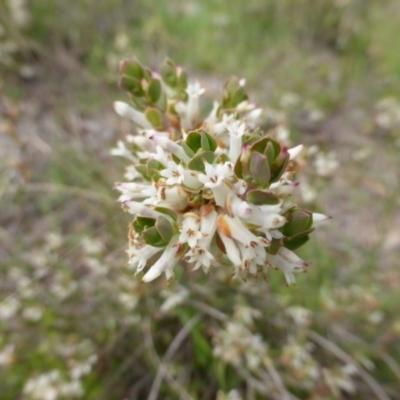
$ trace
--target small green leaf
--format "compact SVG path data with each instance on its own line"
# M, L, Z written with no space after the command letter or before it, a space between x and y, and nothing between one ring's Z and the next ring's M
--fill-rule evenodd
M191 161L188 164L188 168L191 170L196 171L205 172L205 168L204 161L206 161L211 164L214 162L215 155L213 152L209 151L210 152L204 152L200 153L193 157Z
M166 215L170 217L173 221L177 221L177 216L176 212L168 208L160 207L156 207L153 209L158 212Z
M214 138L205 131L203 129L201 132L200 130L201 140L201 147L203 151L210 151L214 152L216 150L217 146L217 144Z
M181 90L185 90L187 88L188 84L188 77L186 72L184 71L180 71L180 73L178 77L178 86Z
M163 239L155 226L152 227L147 229L142 232L142 237L146 244L157 247L165 247L168 243L167 241L163 240Z
M290 156L286 149L285 151L281 151L281 153L276 158L271 167L271 183L277 182L285 171L288 165L290 157Z
M139 165L135 165L135 169L140 173L145 180L149 181L151 180L148 174L148 170L147 165L145 165L137 164Z
M202 140L200 132L196 131L191 131L187 136L186 141L185 141L187 146L194 152L192 153L197 153L197 151L201 148Z
M125 75L122 75L120 79L119 84L120 88L128 93L138 97L142 97L144 95L144 91L141 84L139 80L133 77Z
M266 250L269 254L276 255L280 249L283 245L283 240L281 239L277 239L273 238L269 247L266 247Z
M160 176L159 171L160 171L165 168L163 164L157 160L153 159L149 159L147 162L147 174L150 178L152 181L156 182L159 180Z
M248 192L246 196L246 200L250 203L256 205L276 205L280 203L280 199L272 193L266 192L259 190L253 190Z
M155 227L156 227L161 237L165 242L169 242L174 234L174 230L171 223L168 218L167 218L163 216L159 216L156 221Z
M175 88L177 85L178 81L176 68L172 61L168 60L165 60L161 68L161 75L164 82L169 86Z
M246 93L245 94L245 89L242 87L241 87L232 95L229 103L230 107L235 108L237 105L246 100L248 100L248 97Z
M292 237L310 230L312 226L312 214L307 211L299 209L291 209L285 217L289 220L281 229L281 232L287 237Z
M146 229L150 228L154 226L156 221L154 219L146 217L141 217L139 216L135 218L133 222L134 231L140 234Z
M162 115L160 111L155 108L148 107L145 111L145 114L146 118L151 124L155 129L161 129L162 127Z
M292 239L284 240L284 247L288 248L290 250L295 250L301 247L302 246L310 239L308 235L304 235L306 236L297 237Z
M123 75L134 78L140 81L144 76L144 70L143 68L136 58L132 58L134 59L126 59L120 62L120 74Z
M253 152L250 157L250 172L251 176L256 183L263 186L268 185L270 178L270 171L268 162L267 158L263 155L257 152Z
M159 79L152 79L149 84L147 91L147 95L151 103L156 104L160 98L162 93L162 87Z
M148 100L144 97L140 97L134 96L129 93L128 94L130 99L134 105L137 110L143 112L149 104L148 105Z

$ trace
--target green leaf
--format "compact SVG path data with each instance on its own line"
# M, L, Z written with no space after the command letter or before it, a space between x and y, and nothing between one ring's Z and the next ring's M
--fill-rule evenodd
M135 218L133 222L133 227L136 233L140 234L146 229L150 228L154 226L156 221L154 219L146 217L141 217L139 216Z
M156 104L160 98L162 93L162 88L161 83L159 79L152 79L149 84L147 91L147 95L151 103Z
M159 171L165 168L163 164L157 160L153 159L149 159L147 162L147 174L150 178L152 181L156 182L159 180L160 176Z
M144 95L144 91L142 86L139 80L133 77L125 75L122 75L120 79L119 84L120 88L125 91L132 95L139 97L141 97Z
M151 124L155 129L161 129L162 127L162 115L160 111L155 108L149 107L147 109L146 107L145 114L146 118Z
M123 75L134 78L140 81L144 76L144 70L143 68L136 58L132 58L134 59L127 59L123 60L120 64L120 74Z
M168 60L165 60L161 68L161 75L164 82L169 86L174 88L177 86L178 80L176 68L173 62L167 59Z
M308 211L297 209L291 209L289 215L285 217L288 218L288 222L281 228L282 233L287 237L291 237L305 231L308 231L312 226L312 214Z
M177 213L174 211L168 208L160 207L156 207L153 209L158 212L166 215L172 219L172 220L176 222L177 220Z
M203 151L210 151L214 152L215 151L217 147L217 143L213 137L206 132L206 131L203 130L200 132L201 136L201 147Z
M130 99L134 105L137 110L143 112L149 104L148 105L148 100L144 97L138 97L134 96L129 93L128 94Z
M263 155L257 152L253 152L250 157L250 172L251 176L256 183L263 186L268 185L270 178L270 170L267 158Z
M283 240L281 239L277 239L273 238L269 247L266 247L266 250L269 254L276 255L280 249L283 245Z
M272 193L266 192L259 190L251 190L253 191L249 191L246 195L246 200L250 203L256 205L276 205L280 203L280 199Z
M148 170L147 165L137 164L136 166L135 164L135 169L140 173L145 180L150 181L152 181L151 180L148 174Z
M201 148L202 140L200 132L196 131L191 131L187 136L186 141L185 141L188 147L192 150L194 154Z
M277 182L283 174L285 171L289 163L290 156L288 152L281 152L279 156L276 158L271 167L271 183Z
M248 100L248 97L246 93L245 94L245 89L242 87L241 87L232 95L229 103L230 107L235 108L237 105L246 100Z
M165 247L168 243L167 241L163 240L163 239L155 226L152 227L147 229L142 232L142 236L145 243L156 247Z
M178 86L181 90L185 90L187 88L188 84L188 77L186 72L184 71L180 71L180 73L178 77Z
M290 250L295 250L301 247L302 246L310 239L308 235L304 235L306 236L297 237L292 239L284 240L284 247L285 247Z
M169 242L174 234L174 230L172 225L169 219L163 216L159 216L156 221L155 226L162 239L166 242Z
M191 161L188 164L188 168L191 170L196 171L205 172L205 168L204 161L206 161L211 164L214 162L215 155L213 152L209 151L210 152L204 152L200 153L193 157Z

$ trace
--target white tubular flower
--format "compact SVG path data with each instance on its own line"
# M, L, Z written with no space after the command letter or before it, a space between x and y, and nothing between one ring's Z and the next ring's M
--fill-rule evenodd
M128 212L132 214L137 215L143 216L145 217L156 218L161 215L160 213L155 211L151 208L139 202L133 201L126 201L122 203L128 208Z
M239 120L236 120L226 125L226 129L228 130L230 138L229 151L229 157L231 162L234 163L236 162L241 152L242 148L242 138L246 131L246 126L244 122Z
M156 254L162 250L157 247L149 246L151 245L147 245L142 248L137 250L129 250L128 252L129 256L128 269L135 270L137 273L141 272L146 265L149 259Z
M313 222L313 226L318 225L330 219L331 217L328 216L320 213L314 213L312 214Z
M220 105L220 103L216 101L213 102L213 107L210 113L204 122L205 122L206 126L213 126L218 121L217 112Z
M188 95L187 110L187 114L190 124L189 128L194 128L193 124L194 124L199 114L200 109L199 106L199 98L206 90L197 82L188 85L186 92Z
M151 123L147 120L144 114L138 111L124 102L123 102L118 101L114 102L114 109L118 115L128 118L141 127L147 129L152 128L152 127Z
M270 266L283 271L288 286L294 284L294 274L305 271L307 264L292 252L307 241L313 227L330 218L322 214L308 212L297 207L289 196L299 184L293 182L296 164L293 160L303 149L302 145L288 149L287 142L283 143L257 128L262 110L249 100L244 90L244 79L231 78L224 87L220 102L214 102L211 112L203 121L200 117L200 97L205 91L197 82L189 84L185 73L168 60L161 74L149 73L136 59L124 61L121 65L120 86L127 91L135 106L130 106L122 102L113 103L117 113L132 120L138 126L137 131L118 143L112 154L126 158L129 162L125 175L127 182L116 183L116 188L120 193L119 201L133 217L129 232L128 268L143 275L143 282L150 282L165 273L167 280L173 276L173 267L182 262L188 263L196 270L201 268L207 273L211 267L232 268L234 277L262 274Z
M123 157L131 161L135 162L136 160L136 158L132 155L131 151L128 150L125 145L122 141L118 141L117 143L117 147L112 149L110 152L111 155Z
M170 139L163 136L157 135L153 135L149 138L159 145L164 149L169 152L173 154L180 159L186 163L188 163L190 160L189 156L185 153L184 149L176 143Z
M290 160L292 160L298 156L300 154L304 147L303 145L299 145L293 148L289 149L288 150L288 151L290 155Z
M246 120L247 124L250 129L255 129L260 123L260 121L262 113L262 109L261 108L257 108L253 110L244 115L244 117Z
M166 183L168 185L182 184L184 180L184 168L180 165L177 164L173 161L168 161L166 169L160 171L160 175L164 177L165 178L167 178Z
M269 241L262 237L254 235L240 220L238 217L232 218L226 215L219 215L217 220L218 228L226 237L232 238L246 245L250 245L255 246L259 244L269 245Z
M187 213L184 217L181 229L181 233L179 237L179 243L188 243L189 247L193 248L197 245L197 241L203 237L202 233L200 231L200 221L199 216L193 213Z
M205 91L198 82L188 84L186 91L188 98L187 103L180 101L175 104L175 110L179 115L182 127L186 131L195 128L195 123L200 111L199 104L199 98Z
M123 202L134 199L143 199L148 201L150 199L155 198L156 194L156 190L151 186L147 186L149 185L132 182L125 182L121 183L117 183L115 188L123 194L119 197L119 201Z
M177 254L178 248L177 246L178 236L174 236L171 240L167 247L165 249L162 255L159 259L148 271L143 277L142 280L144 282L149 282L157 278L164 272L168 281L173 275L173 268L176 263L179 259L176 254Z
M127 180L132 181L136 179L137 178L141 177L141 175L136 169L133 165L129 165L131 166L126 167L126 171L124 175L124 176Z
M271 264L273 268L279 269L283 272L288 286L295 285L295 279L294 274L298 273L302 273L306 271L308 264L291 251L283 247L282 247L277 255L266 254L266 258L267 262Z
M209 128L213 134L216 135L221 135L226 131L226 127L233 119L234 121L234 115L232 114L223 114L222 119L222 121L218 122L213 125L206 125L208 130Z

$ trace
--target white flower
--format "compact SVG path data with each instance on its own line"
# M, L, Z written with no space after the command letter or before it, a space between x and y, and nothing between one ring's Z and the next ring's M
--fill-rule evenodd
M129 257L129 261L128 268L134 270L138 272L142 271L145 266L150 258L162 250L158 247L151 246L146 244L144 247L138 250L134 248L128 250Z
M0 366L8 366L12 364L14 357L14 350L15 346L12 344L7 344L3 350L0 350Z
M288 150L288 151L290 155L290 160L292 160L298 156L300 154L304 147L303 145L299 145L293 148L289 149Z
M184 217L181 229L181 233L179 237L179 243L187 243L192 248L196 246L198 239L202 238L203 236L199 229L200 227L200 220L198 215L191 213L187 213Z
M174 236L169 243L165 249L163 253L159 259L147 272L143 277L141 281L149 282L155 279L159 276L164 272L168 280L173 276L173 268L175 264L179 259L177 256L177 253L179 249L177 245L178 240L178 236Z
M114 102L114 109L116 113L123 117L129 118L131 120L141 127L144 128L148 129L152 128L152 127L151 123L147 120L144 114L138 111L124 102L116 101L118 102Z
M217 205L223 206L230 191L224 183L224 180L229 179L233 174L233 167L232 163L228 162L222 164L212 165L206 162L205 165L205 170L206 174L199 173L198 180L203 183L206 188L211 188Z
M230 138L229 151L229 156L231 163L235 163L239 157L242 149L242 138L246 131L246 126L244 122L239 120L233 120L225 126L229 133Z
M186 90L188 97L187 103L183 103L182 101L175 103L175 109L179 116L181 122L182 128L186 131L195 127L195 123L198 116L200 110L199 105L199 97L204 93L205 89L197 82L189 84Z
M132 155L131 151L127 149L125 145L122 141L118 141L117 143L117 147L111 150L110 154L116 156L120 156L125 158L131 161L135 162L136 160L134 156Z
M177 164L173 161L168 161L166 169L160 171L160 175L164 177L165 178L167 178L166 183L168 185L182 184L184 180L184 168L180 165Z
M305 272L308 265L306 262L299 258L296 254L289 250L284 247L281 247L279 252L275 256L267 253L266 256L267 262L275 268L280 270L283 272L288 286L295 285L295 279L294 274L299 273Z
M333 152L326 154L319 152L314 162L314 165L316 169L316 173L320 176L323 177L331 177L339 167L339 163L337 159L336 154Z

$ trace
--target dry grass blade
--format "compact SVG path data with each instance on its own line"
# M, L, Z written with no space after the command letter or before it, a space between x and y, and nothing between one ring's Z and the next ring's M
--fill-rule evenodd
M174 339L166 353L163 360L160 359L155 349L150 325L150 320L147 320L144 325L144 338L148 352L153 364L158 365L157 375L154 381L149 395L147 400L156 400L157 398L162 380L164 379L171 388L178 394L180 399L185 400L193 400L190 394L175 380L166 367L166 363L169 362L183 341L200 318L200 315L196 315L185 325Z
M359 375L371 389L376 396L380 400L390 400L389 396L385 392L384 390L372 376L368 373L349 355L334 343L315 332L311 331L307 334L313 341L333 354L342 361L346 363L353 364L357 369Z
M34 192L59 193L76 196L82 198L89 200L103 203L115 206L116 202L114 199L106 195L96 192L81 188L62 185L51 183L29 183L23 186L15 187L7 191L7 193L15 193L19 190L22 189L30 193Z

